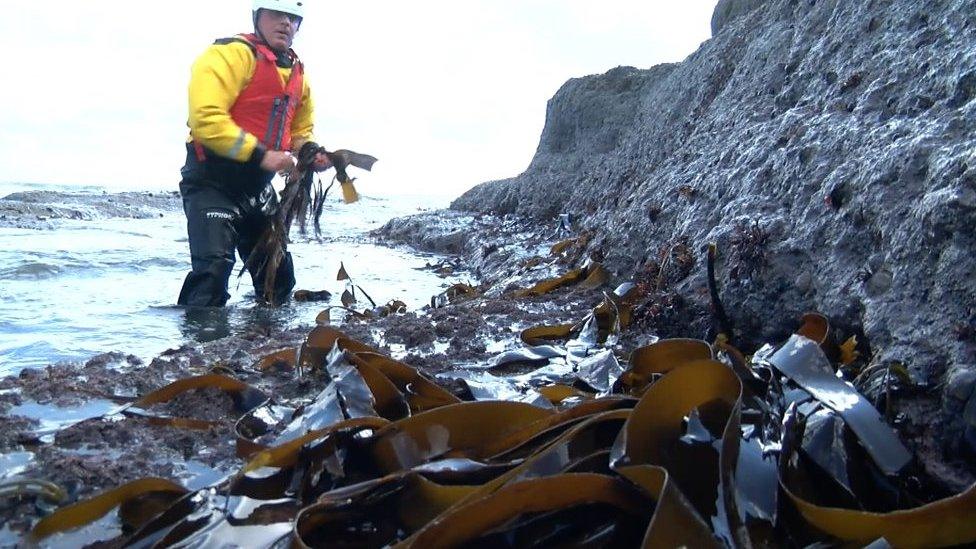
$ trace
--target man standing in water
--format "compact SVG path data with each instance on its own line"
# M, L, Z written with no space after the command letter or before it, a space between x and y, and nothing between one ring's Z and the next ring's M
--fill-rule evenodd
M313 104L301 63L290 47L305 14L302 0L253 0L252 11L255 33L218 40L194 62L189 88L189 137L180 186L186 216L192 268L184 283L177 303L189 306L223 306L229 297L228 284L235 262L235 249L248 268L258 301L285 302L296 282L290 253L286 253L275 278L274 296L264 296L263 258L250 256L279 203L271 182L276 172L289 171L295 167L294 152L313 139ZM313 167L319 172L332 166L326 155L318 153Z

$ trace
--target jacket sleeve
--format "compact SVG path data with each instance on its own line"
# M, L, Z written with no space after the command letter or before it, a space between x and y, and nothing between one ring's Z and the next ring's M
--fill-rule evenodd
M292 149L297 152L306 141L315 141L314 134L314 104L307 78L303 78L303 94L301 102L292 121L291 129L292 139Z
M192 138L216 154L241 162L246 162L256 154L263 156L263 147L256 136L245 131L233 121L229 111L252 77L256 66L254 57L247 45L236 42L214 45L207 49L195 62L192 68L189 89L189 115L188 124Z

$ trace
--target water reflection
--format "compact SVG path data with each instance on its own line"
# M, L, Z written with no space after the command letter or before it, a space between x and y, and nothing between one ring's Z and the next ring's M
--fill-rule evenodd
M230 335L230 309L223 307L186 307L180 328L182 335L186 338L202 343L216 340Z

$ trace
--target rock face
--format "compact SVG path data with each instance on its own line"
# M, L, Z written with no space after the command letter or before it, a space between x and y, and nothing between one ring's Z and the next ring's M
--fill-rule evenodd
M863 3L834 0L721 0L712 21L716 35L682 63L641 70L624 67L567 82L549 103L545 128L532 164L519 177L481 184L454 202L452 209L477 213L516 214L548 222L567 211L600 236L593 242L620 276L627 276L674 245L687 242L701 265L703 245L715 241L719 250L719 281L726 308L741 333L767 342L784 337L804 311L821 310L845 334L858 334L876 362L903 362L921 386L944 387L945 432L953 442L976 436L976 149L976 0L875 0ZM686 294L704 303L704 269L699 268L680 283Z
M765 0L719 0L713 13L711 24L711 30L713 36L717 34L732 20L744 15L763 4Z

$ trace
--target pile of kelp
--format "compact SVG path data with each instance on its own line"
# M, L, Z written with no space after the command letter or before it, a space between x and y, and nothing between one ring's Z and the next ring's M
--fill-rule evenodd
M976 487L956 496L930 501L918 484L917 465L875 405L835 373L852 349L833 346L826 317L810 313L789 341L761 349L748 359L721 337L713 343L689 339L661 340L621 357L616 349L620 332L629 325L638 287L630 283L618 288L576 324L534 327L522 333L524 348L499 355L485 367L525 391L523 401L463 401L411 367L326 325L313 329L301 347L268 356L255 366L260 369L292 368L322 390L310 403L294 410L223 372L182 380L138 400L119 412L190 429L208 429L206 420L154 416L145 410L191 389L210 388L228 392L242 414L236 425L237 452L247 463L236 475L219 485L193 492L164 479L143 479L61 509L38 522L31 535L34 542L80 544L102 540L109 522L113 545L126 546L373 547L538 546L562 545L675 547L861 545L910 547L955 545L976 542ZM591 265L524 292L537 295L568 284L601 285L608 277L598 264ZM891 371L865 372L865 386L890 387ZM436 304L471 295L471 288L458 288L434 300Z

